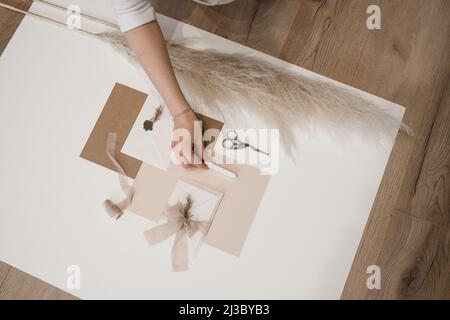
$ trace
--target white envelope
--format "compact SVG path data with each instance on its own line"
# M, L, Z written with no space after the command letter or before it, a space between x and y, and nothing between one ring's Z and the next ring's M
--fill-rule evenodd
M192 182L188 182L183 180L179 180L176 185L174 190L169 199L168 205L174 205L178 202L184 203L188 195L190 195L193 202L191 211L192 217L194 220L211 222L214 215L217 210L223 195L221 192L211 190Z
M155 111L160 105L157 100L152 100L149 96L141 110L122 148L121 152L140 160L148 164L159 168L166 171L172 160L171 155L171 144L173 125L173 121L166 107L164 108L160 119L154 123L153 130L146 131L143 125L146 120L150 120L155 113Z
M222 193L204 187L194 183L182 180L179 180L176 185L174 190L169 198L167 205L172 206L178 203L185 204L189 194L192 200L192 207L190 211L192 216L191 219L198 221L202 221L211 223L223 197ZM188 244L189 250L189 256L193 257L197 256L207 232L206 233L196 232L193 236L189 238ZM175 234L162 242L160 244L171 250L175 238ZM166 223L167 219L163 215L163 219L157 224L160 225Z

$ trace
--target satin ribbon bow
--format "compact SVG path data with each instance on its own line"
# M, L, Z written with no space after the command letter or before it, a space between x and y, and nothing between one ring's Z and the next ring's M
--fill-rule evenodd
M188 245L188 238L191 238L196 232L200 232L206 235L210 222L192 220L190 216L185 216L183 213L183 206L180 202L172 206L167 206L164 211L163 215L167 218L167 222L144 232L144 236L150 246L160 243L176 233L176 235L172 247L172 271L177 272L187 271L189 262Z
M164 211L163 215L168 221L143 233L150 246L159 243L176 234L172 249L172 268L173 272L188 271L188 238L192 237L196 232L200 232L206 235L210 222L199 221L193 220L189 214L185 216L184 211L184 207L180 202L173 206L167 206ZM108 199L104 203L104 207L111 218L117 219L121 217L125 209L130 206L134 193L134 188L133 184L129 182L125 171L118 161L115 156L117 137L117 133L109 133L107 141L107 146L106 151L107 155L114 165L119 175L119 179L120 185L125 197L121 202L115 203Z

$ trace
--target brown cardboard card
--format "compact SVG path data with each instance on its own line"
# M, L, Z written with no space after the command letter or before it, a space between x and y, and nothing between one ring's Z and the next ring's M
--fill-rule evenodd
M117 140L116 151L121 149L144 103L147 98L147 94L136 90L118 83L116 83L96 123L81 153L80 157L110 169L116 171L116 168L106 154L106 148L108 136L111 131L117 133ZM139 160L117 151L116 157L119 162L127 174L131 178L135 178L143 161Z
M80 157L112 170L116 172L116 168L106 154L106 148L108 135L111 131L117 133L117 141L116 150L121 150L143 106L148 95L147 94L121 84L116 83L90 135L80 155ZM119 162L126 172L127 176L134 179L141 166L142 161L117 151L116 157ZM200 114L196 114L201 122L202 121L203 130L214 129L221 130L223 126L222 122L213 119Z

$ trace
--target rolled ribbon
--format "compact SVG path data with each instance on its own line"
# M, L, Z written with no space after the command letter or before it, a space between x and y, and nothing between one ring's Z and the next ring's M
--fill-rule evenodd
M167 222L144 232L144 236L150 246L160 243L176 233L176 235L172 247L171 259L172 263L172 272L178 272L187 271L189 263L188 250L188 238L192 237L196 232L200 232L206 234L210 223L203 221L197 221L183 215L183 206L180 202L174 205L166 207L163 214L167 219Z
M117 160L115 156L117 139L117 133L112 133L112 132L108 135L106 152L109 158L115 166L119 176L119 181L121 189L125 196L123 200L118 203L114 203L112 200L108 199L104 201L104 207L106 211L111 218L116 219L120 218L124 212L124 211L131 203L133 198L134 192L134 187L129 181L127 177L126 173L123 168Z

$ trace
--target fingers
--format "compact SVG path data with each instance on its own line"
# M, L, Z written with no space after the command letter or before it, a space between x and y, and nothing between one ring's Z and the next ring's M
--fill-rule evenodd
M203 141L199 141L193 144L193 151L191 156L193 160L192 164L197 168L202 169L206 169L207 167L204 161L203 155L204 149Z
M182 139L178 140L173 140L171 143L171 147L173 152L172 154L174 163L181 166L186 169L193 167L190 163L189 159L185 158L184 155L185 146L183 144Z
M173 132L171 145L177 164L181 164L185 168L207 168L203 160L204 145L203 144L203 135L201 123L195 119L187 119L179 118L175 128Z
M191 145L190 147L183 144L183 141L172 141L171 146L173 150L176 157L177 161L183 168L188 169L196 168L201 169L208 169L203 160L203 152L204 148L203 143Z

